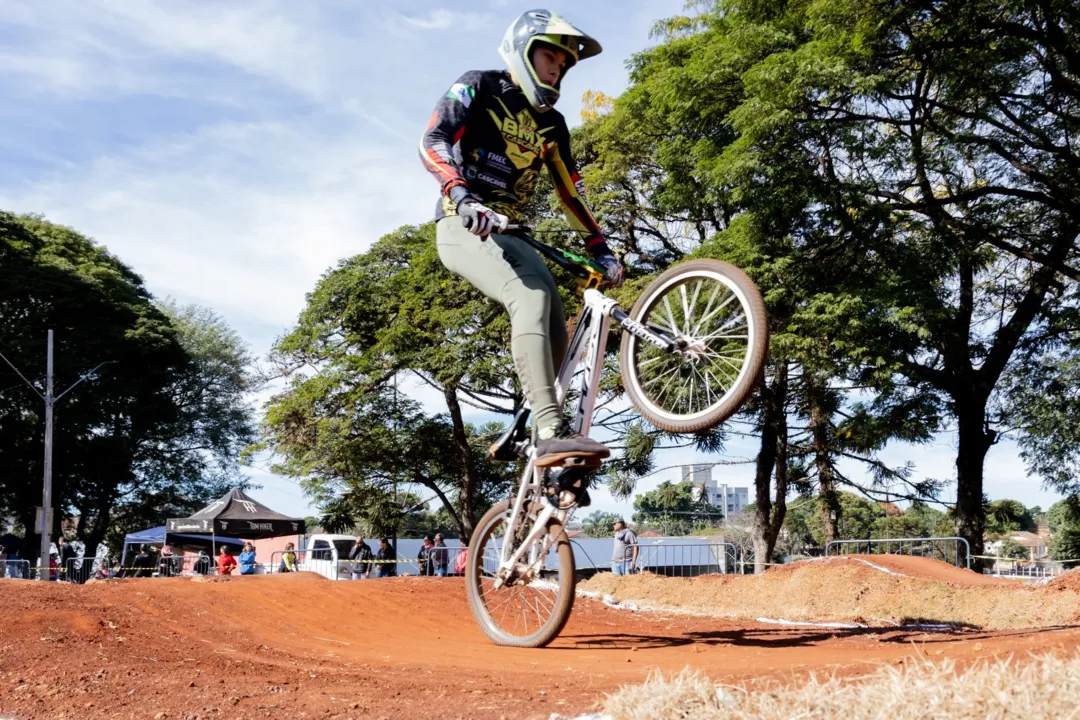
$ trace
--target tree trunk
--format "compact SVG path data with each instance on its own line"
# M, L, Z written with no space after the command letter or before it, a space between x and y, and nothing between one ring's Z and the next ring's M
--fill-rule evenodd
M787 389L787 363L778 367L771 386L764 379L759 390L762 403L762 420L760 450L756 460L755 481L755 493L756 507L753 537L755 560L755 574L763 573L770 562L786 511L786 425L785 409ZM775 505L771 495L774 468L776 472L777 485ZM777 468L778 457L784 463L785 467ZM778 444L784 444L783 448L778 452Z
M444 387L444 396L449 410L453 428L452 437L461 458L464 472L460 494L461 508L460 516L463 533L462 542L467 543L470 539L476 523L475 510L475 493L480 480L472 448L469 444L455 385L449 384Z
M995 433L985 427L985 401L979 402L969 397L956 403L956 415L958 424L957 473L957 501L955 513L958 535L968 541L972 556L983 555L983 537L985 522L983 499L984 461L987 454L995 439ZM982 563L980 559L972 558L972 569L981 571Z
M842 511L835 485L835 477L829 453L830 445L830 427L829 416L824 406L824 390L813 377L808 383L807 393L809 397L810 427L815 468L818 480L820 501L819 510L824 532L823 541L825 545L839 539L837 530Z

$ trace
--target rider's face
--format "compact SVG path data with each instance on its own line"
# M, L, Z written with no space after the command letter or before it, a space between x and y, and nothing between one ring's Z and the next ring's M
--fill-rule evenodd
M531 60L538 77L543 84L550 86L555 86L566 69L567 63L567 53L556 48L540 45L533 50Z

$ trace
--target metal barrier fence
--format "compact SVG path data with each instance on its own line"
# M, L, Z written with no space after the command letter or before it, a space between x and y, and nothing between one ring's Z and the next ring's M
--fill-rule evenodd
M958 537L933 537L923 538L839 540L828 543L825 549L825 556L841 554L893 554L929 557L970 569L971 565L971 556L969 543L966 539Z
M1047 579L1056 577L1067 571L1064 567L1051 565L1032 565L1018 564L1007 569L1003 568L985 569L983 574L999 577L1029 578L1038 579Z
M12 560L8 559L0 562L0 578L19 579L31 579L30 561L20 559Z
M339 555L335 561L333 549L325 548L311 550L291 551L295 557L294 571L314 572L332 580L341 580L384 577L403 574L439 576L439 569L445 569L445 575L453 575L458 555L468 549L463 547L444 547L421 550L417 557L401 557L392 562L380 561L355 561ZM266 573L286 572L284 560L285 551L276 551L271 554L271 562L264 566Z
M739 547L730 542L702 544L660 544L638 545L639 550L637 564L640 571L671 577L686 577L711 574L729 574L741 572L740 554Z
M82 584L92 577L95 564L99 562L98 558L91 557L89 558L70 558L63 563L61 570L61 579L65 581Z
M155 572L158 577L175 577L214 574L216 566L214 559L206 555L172 555L158 558L155 566L146 568L146 577Z

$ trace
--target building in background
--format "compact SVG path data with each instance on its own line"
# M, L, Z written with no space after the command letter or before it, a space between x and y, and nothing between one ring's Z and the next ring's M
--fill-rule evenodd
M749 489L745 487L737 487L726 484L718 484L712 477L713 466L708 464L680 465L678 482L689 480L693 483L696 496L721 509L726 517L730 517L742 511L749 503Z

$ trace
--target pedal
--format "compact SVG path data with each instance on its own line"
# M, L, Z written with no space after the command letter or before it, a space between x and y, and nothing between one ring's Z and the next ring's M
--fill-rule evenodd
M515 415L514 420L505 432L489 447L487 455L489 459L504 462L513 462L521 455L517 447L522 444L527 444L528 438L525 428L529 417L529 409L521 408Z
M588 492L592 471L597 465L578 465L569 467L558 468L546 473L544 477L545 494L548 500L557 508L564 508L575 504L579 507L588 507L591 503L591 498Z

